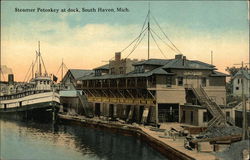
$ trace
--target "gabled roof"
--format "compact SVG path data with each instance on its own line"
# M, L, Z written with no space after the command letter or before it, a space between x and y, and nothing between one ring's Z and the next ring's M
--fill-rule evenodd
M142 65L153 65L162 66L166 64L169 60L165 59L150 59L148 60L140 61L136 63L132 64L135 66Z
M174 59L170 60L166 65L165 64L163 68L168 69L168 68L179 69L194 69L203 70L201 69L208 70L214 70L216 69L215 66L202 62L194 60L180 59Z
M216 69L214 65L212 65L202 62L196 60L192 60L184 59L180 58L182 59L151 59L143 61L138 62L132 65L135 65L133 66L144 65L150 65L165 66L162 68L168 69L166 68L183 69L199 69L214 70Z
M68 77L70 73L72 75L75 80L80 78L81 77L89 75L95 72L92 71L94 70L90 70L76 69L69 69L63 78L63 81L65 81L66 77Z
M109 64L104 64L106 65L103 65L93 69L94 70L100 70L98 69L108 70L109 68Z
M114 75L107 74L100 76L95 76L93 75L82 77L78 80L89 80L94 79L92 80L103 79L111 79L122 78L143 77L147 77L153 75L171 75L174 73L169 73L160 67L155 69L154 69L150 71L141 73L131 72L126 74Z
M242 75L243 73L243 75L246 79L250 79L250 71L244 70L240 70L234 75L233 79L236 77L241 77Z
M69 69L69 70L75 79L77 79L83 76L88 75L94 72L91 70L76 69Z
M216 71L215 71L214 70L210 76L215 77L225 77L230 75L220 72Z

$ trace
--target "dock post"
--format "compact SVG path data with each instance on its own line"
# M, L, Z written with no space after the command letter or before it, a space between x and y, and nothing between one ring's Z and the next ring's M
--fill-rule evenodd
M55 122L55 106L53 104L52 113L52 119L54 125Z

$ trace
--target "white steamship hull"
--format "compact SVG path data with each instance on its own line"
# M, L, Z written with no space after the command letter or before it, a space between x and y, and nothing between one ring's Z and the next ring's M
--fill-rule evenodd
M10 95L9 100L7 96L7 98L0 101L0 117L7 118L26 120L32 119L33 120L51 121L58 111L60 102L58 93L50 91L48 92L43 92L39 93L39 91L29 91L24 93L16 95ZM15 96L18 98L13 98L10 96Z

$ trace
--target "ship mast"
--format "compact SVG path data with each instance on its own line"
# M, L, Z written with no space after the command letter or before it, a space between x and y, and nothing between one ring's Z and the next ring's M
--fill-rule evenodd
M63 78L63 69L64 63L62 58L62 62L61 66L62 64L61 77L61 82Z
M41 64L41 60L40 47L40 41L38 41L38 55L39 65L38 63L39 67L39 70L38 75L41 76L42 76L42 71Z
M150 3L149 1L149 5L148 16L148 60L150 56Z

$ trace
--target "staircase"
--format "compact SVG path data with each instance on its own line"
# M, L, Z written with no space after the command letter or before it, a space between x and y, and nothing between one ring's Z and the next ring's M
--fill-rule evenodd
M231 118L227 118L221 109L218 104L211 100L205 91L201 86L196 88L194 88L191 86L189 86L189 89L191 89L195 95L202 106L205 106L212 115L213 117L208 123L208 127L226 125L235 125L233 119Z
M93 114L90 107L89 106L86 96L82 95L78 92L77 93L78 98L79 98L84 110L85 114L85 116L91 118L95 116Z

